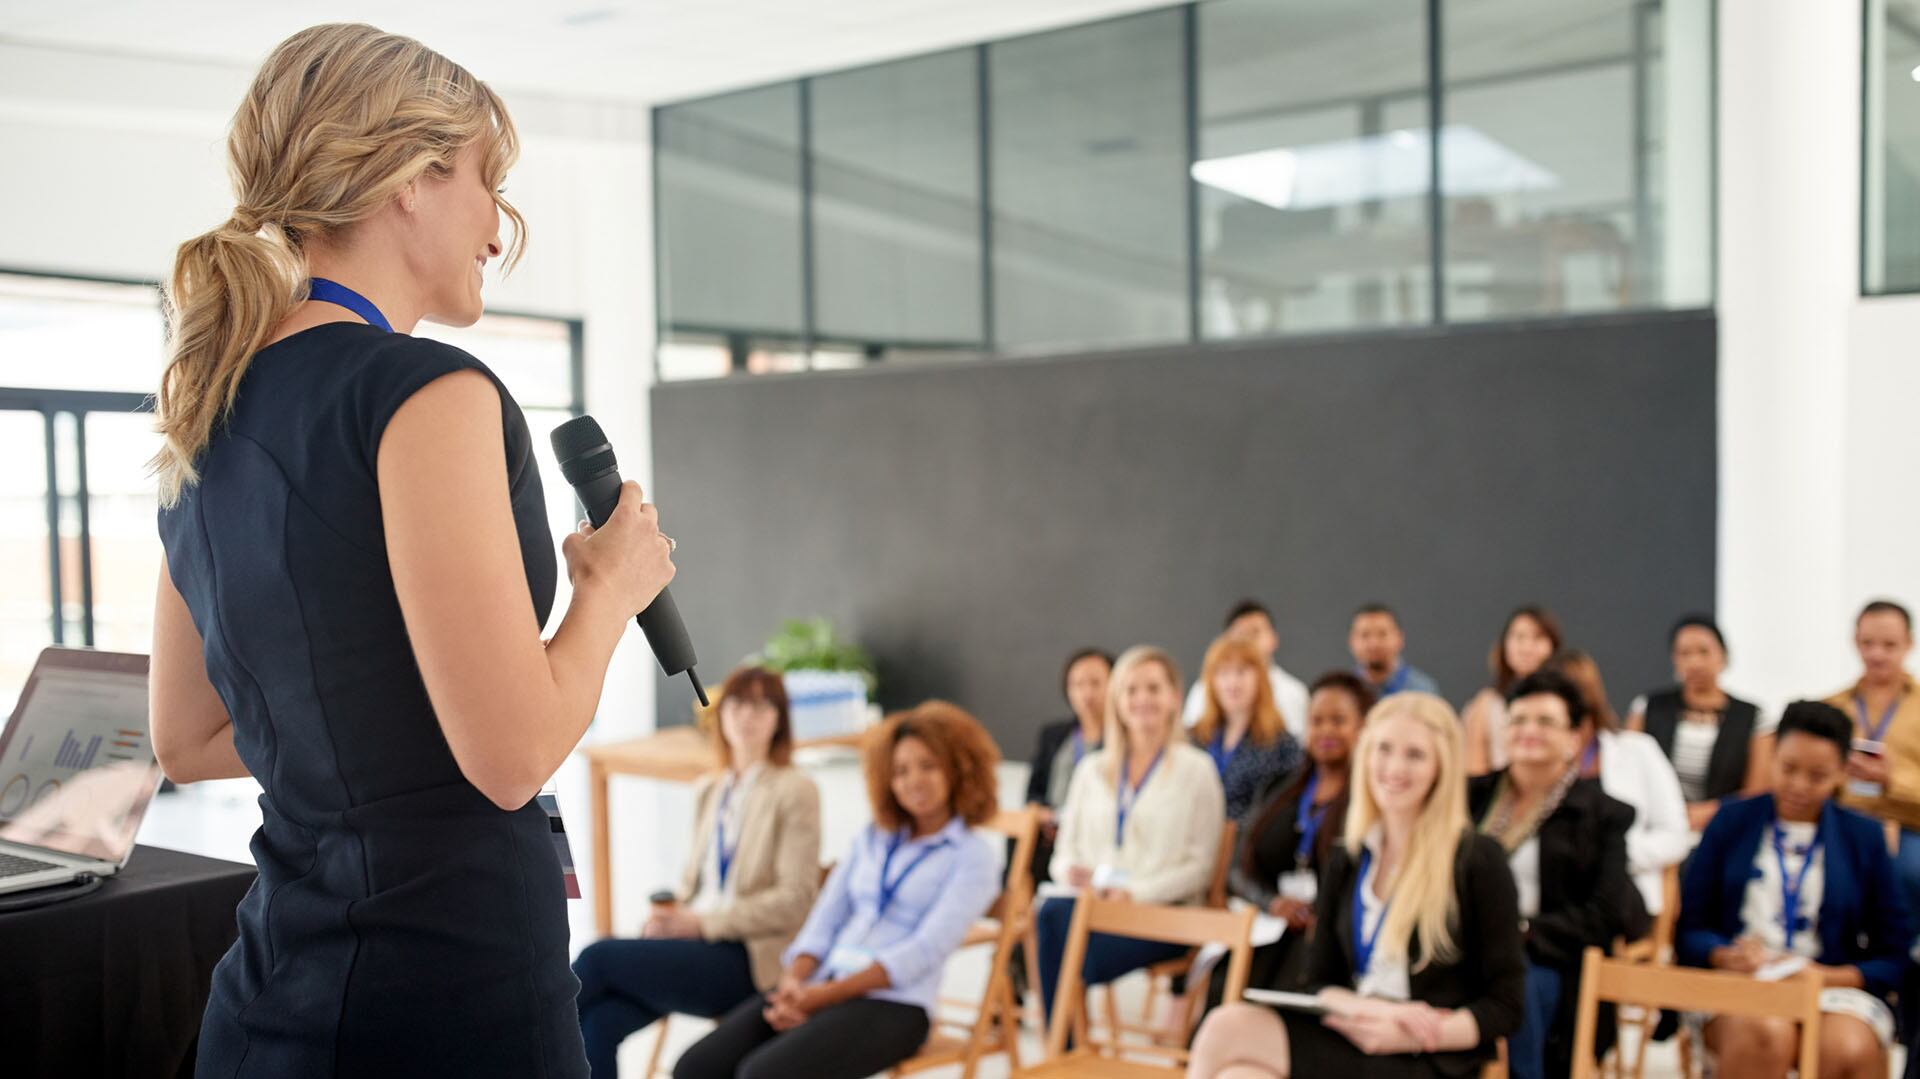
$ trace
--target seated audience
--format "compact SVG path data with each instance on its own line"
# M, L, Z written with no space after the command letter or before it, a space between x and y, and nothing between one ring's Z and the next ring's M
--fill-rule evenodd
M1626 839L1628 869L1649 915L1660 915L1665 905L1664 871L1682 862L1692 849L1693 835L1679 781L1659 745L1644 732L1623 730L1609 703L1597 663L1583 651L1568 648L1550 660L1550 668L1564 673L1580 690L1589 712L1589 738L1579 747L1582 777L1598 779L1605 793L1636 811Z
M1308 696L1305 684L1282 668L1274 659L1280 641L1271 614L1259 600L1247 599L1239 602L1229 611L1225 620L1224 634L1250 643L1257 650L1267 671L1275 702L1291 733L1297 738L1303 735ZM1199 721L1205 706L1205 689L1202 682L1196 681L1186 699L1182 715L1185 725L1190 727Z
M1289 773L1300 763L1300 748L1277 710L1270 686L1262 668L1262 657L1250 644L1225 635L1208 648L1199 684L1206 689L1204 713L1192 729L1192 740L1213 758L1225 793L1227 818L1238 820L1249 810L1255 794L1269 780Z
M693 841L673 904L658 905L637 940L606 939L587 946L576 959L579 1017L592 1074L604 1078L616 1075L616 1050L627 1036L672 1013L717 1017L778 982L781 952L799 930L819 887L820 797L813 781L790 765L792 738L787 697L779 674L756 666L735 670L720 688L713 734L720 770L695 784Z
M1848 716L1828 704L1803 701L1788 705L1779 721L1768 793L1722 804L1686 868L1676 943L1677 959L1684 964L1752 975L1788 957L1812 966L1821 976L1820 1072L1823 1079L1886 1076L1895 1023L1886 998L1901 985L1912 928L1879 822L1837 805L1833 798L1844 781L1851 740ZM1688 1022L1716 1057L1721 1076L1785 1079L1798 1057L1800 1031L1790 1020L1695 1015Z
M1315 929L1309 940L1309 980L1328 1016L1229 1002L1206 1019L1194 1043L1188 1078L1326 1076L1354 1079L1473 1076L1520 1023L1527 978L1514 882L1499 844L1473 832L1467 813L1460 724L1447 704L1428 694L1404 693L1380 701L1369 713L1354 754L1344 839L1328 851L1315 905Z
M1114 668L1108 697L1106 737L1101 751L1083 762L1075 773L1061 817L1052 868L1053 881L1109 898L1153 904L1187 904L1202 900L1212 877L1224 821L1224 797L1213 760L1189 743L1177 719L1179 674L1173 660L1160 649L1139 645L1123 654ZM1087 985L1101 985L1132 971L1185 954L1183 946L1096 934L1090 940L1082 972ZM1043 1000L1051 1016L1074 905L1072 897L1046 898L1036 914L1036 931Z
M1909 907L1920 911L1920 688L1904 666L1913 646L1912 619L1906 607L1881 599L1867 604L1856 620L1855 643L1863 671L1853 686L1827 697L1825 701L1853 718L1853 738L1842 802L1898 828L1897 866Z
M1304 985L1307 949L1302 943L1314 927L1313 912L1319 877L1330 849L1341 840L1348 801L1348 777L1363 719L1375 700L1371 687L1359 675L1337 670L1321 676L1311 687L1308 718L1307 763L1292 773L1269 780L1243 824L1229 878L1230 892L1287 925L1279 940L1254 948L1249 984L1296 989ZM1224 984L1224 972L1216 969L1207 1001L1217 1007Z
M1597 781L1580 777L1579 748L1587 738L1593 720L1580 689L1560 672L1549 667L1519 680L1509 692L1506 732L1508 766L1469 783L1469 808L1481 832L1497 840L1506 853L1517 890L1526 948L1526 1007L1520 1028L1508 1040L1509 1071L1517 1079L1569 1073L1579 970L1586 946L1609 947L1617 936L1641 937L1647 929L1647 912L1627 872L1626 836L1635 816L1632 808L1608 796ZM1612 1023L1602 1022L1598 1050L1603 1054L1611 1042Z
M1682 617L1670 632L1670 651L1677 686L1637 698L1630 707L1626 727L1651 735L1671 762L1687 804L1690 827L1697 832L1704 828L1724 799L1755 794L1766 788L1773 741L1773 721L1754 704L1727 694L1719 684L1729 656L1720 627L1707 615L1693 614Z
M1538 669L1563 646L1563 637L1557 619L1540 606L1519 607L1508 618L1488 657L1492 684L1478 692L1463 711L1467 775L1480 776L1506 766L1506 742L1505 733L1507 693L1514 684Z
M1385 604L1371 603L1356 610L1350 625L1349 648L1355 662L1354 673L1367 681L1378 698L1404 691L1422 692L1439 695L1438 685L1432 677L1406 663L1403 656L1405 637L1395 612Z
M1114 658L1103 650L1086 648L1070 655L1062 674L1063 693L1071 712L1070 717L1042 727L1030 768L1026 802L1039 810L1040 832L1034 849L1033 878L1036 884L1047 881L1053 843L1057 828L1057 813L1064 805L1072 774L1085 757L1101 748L1104 730L1106 694Z
M969 829L995 816L997 751L984 729L969 714L946 702L931 701L891 717L868 736L864 767L874 822L863 830L829 878L797 938L785 953L786 968L773 992L752 997L727 1014L714 1031L686 1051L673 1070L676 1079L771 1079L802 1075L824 1079L855 1079L885 1070L919 1051L928 1036L945 962L1000 890L1000 860L995 846Z

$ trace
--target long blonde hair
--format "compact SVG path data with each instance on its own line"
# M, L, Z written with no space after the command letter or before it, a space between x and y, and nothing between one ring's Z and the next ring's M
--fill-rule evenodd
M1200 681L1203 688L1204 710L1191 732L1192 741L1201 746L1209 745L1226 720L1213 684L1216 673L1222 668L1232 664L1244 665L1256 673L1256 691L1252 717L1246 736L1256 745L1273 745L1286 731L1285 722L1275 700L1264 657L1252 644L1224 635L1214 641L1205 654Z
M237 204L229 221L179 246L166 294L169 324L167 360L156 399L157 427L166 443L152 460L162 505L171 507L198 478L197 459L232 408L251 359L290 312L307 298L307 239L336 237L375 214L424 174L446 178L464 147L483 139L485 183L494 190L518 156L517 134L501 98L463 68L418 42L362 24L325 24L302 30L272 50L234 116L228 140L229 169ZM515 226L505 265L516 263L524 247L525 225L518 211L497 194L494 201Z
M1114 664L1110 678L1106 703L1105 731L1102 745L1106 760L1104 770L1108 782L1117 789L1129 751L1127 730L1120 718L1120 708L1126 684L1136 671L1151 663L1162 667L1172 687L1175 703L1175 713L1170 719L1166 745L1172 745L1187 739L1179 714L1181 678L1177 664L1167 652L1155 646L1140 645L1127 649Z
M1370 782L1373 750L1384 720L1413 718L1431 734L1438 766L1436 776L1395 875L1386 890L1392 902L1379 933L1383 954L1407 958L1412 936L1417 930L1424 951L1416 970L1434 961L1450 962L1459 955L1454 936L1459 914L1454 888L1454 868L1460 842L1469 830L1463 743L1459 719L1443 699L1428 693L1404 692L1383 699L1369 711L1353 758L1348 809L1343 841L1350 856L1358 858L1368 831L1382 818Z

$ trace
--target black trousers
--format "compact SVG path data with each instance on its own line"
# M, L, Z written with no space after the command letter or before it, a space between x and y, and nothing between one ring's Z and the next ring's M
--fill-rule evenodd
M927 1012L916 1005L862 998L824 1009L790 1032L777 1032L763 1020L764 996L756 995L727 1014L713 1031L682 1054L673 1071L674 1079L789 1079L802 1076L812 1079L859 1079L887 1069L917 1052L925 1044L930 1028Z

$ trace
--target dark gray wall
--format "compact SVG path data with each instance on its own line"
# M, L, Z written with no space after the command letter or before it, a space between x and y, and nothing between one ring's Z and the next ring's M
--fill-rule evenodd
M1683 313L919 368L903 367L660 385L652 391L656 491L666 528L680 540L675 592L713 683L788 617L826 615L876 654L886 707L945 696L976 712L1009 754L1026 756L1036 724L1063 711L1058 666L1074 646L1156 643L1171 649L1191 677L1227 606L1243 595L1262 597L1276 610L1283 664L1304 679L1349 660L1344 646L1350 610L1375 598L1400 608L1414 662L1433 672L1456 705L1483 683L1487 650L1509 608L1537 600L1561 615L1572 642L1596 653L1616 704L1668 677L1664 630L1675 615L1714 603L1716 496L1716 334L1711 314ZM684 722L690 699L683 680L662 687L662 722Z

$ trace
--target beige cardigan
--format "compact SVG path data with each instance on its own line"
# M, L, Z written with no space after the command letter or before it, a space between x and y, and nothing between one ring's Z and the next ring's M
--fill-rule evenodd
M735 896L724 908L700 915L706 941L740 941L747 947L756 986L764 990L776 986L782 971L780 955L804 924L820 885L821 826L819 792L812 779L793 767L767 764L748 789L742 817L742 832L731 871ZM687 856L678 895L681 903L689 903L698 892L714 834L722 772L702 777L696 785L694 842Z
M1063 809L1051 864L1052 879L1064 882L1069 868L1076 865L1092 869L1106 863L1129 871L1128 890L1137 902L1182 905L1203 899L1212 877L1225 817L1224 794L1213 759L1206 752L1177 740L1178 734L1127 818L1124 848L1114 842L1118 794L1105 773L1110 758L1106 750L1087 756L1075 771Z

